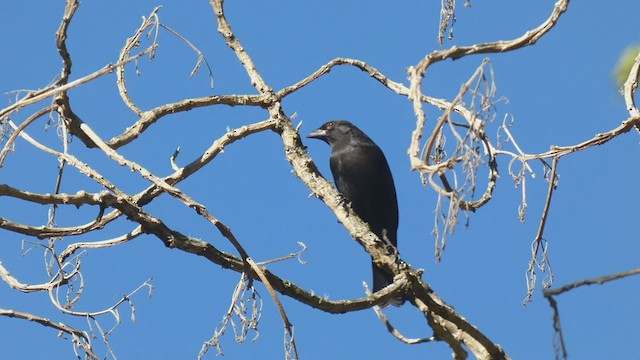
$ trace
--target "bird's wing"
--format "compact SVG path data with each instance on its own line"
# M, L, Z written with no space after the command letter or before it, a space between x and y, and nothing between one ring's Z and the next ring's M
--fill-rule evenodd
M383 229L386 229L390 241L395 244L398 221L398 212L395 188L390 170L384 155L377 145L369 145L347 146L340 148L334 148L330 160L330 164L337 189L350 201L353 208L360 217L369 224L372 230L380 236Z

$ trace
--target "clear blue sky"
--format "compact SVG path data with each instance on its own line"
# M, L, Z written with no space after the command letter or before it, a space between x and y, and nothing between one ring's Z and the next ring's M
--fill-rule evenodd
M340 68L285 100L284 106L289 115L297 112L305 134L329 119L348 118L371 136L385 151L395 178L400 206L399 247L404 259L425 271L424 278L439 295L515 359L553 359L551 310L537 288L533 303L523 308L526 269L547 189L540 166L533 164L539 178L528 182L528 215L524 226L516 217L520 194L507 174L506 158L500 164L501 175L493 200L472 216L467 230L461 226L449 241L442 263L434 263L432 230L435 196L410 170L406 152L414 121L411 104L354 68ZM292 173L276 133L262 133L228 147L218 159L178 187L205 205L232 230L254 258L265 261L298 250L298 240L307 244L306 266L290 261L269 266L276 274L333 299L362 297L362 281L371 282L369 258L336 221L334 216ZM629 115L610 75L622 50L638 41L640 2L628 0L603 4L593 1L574 1L556 27L536 45L513 53L490 55L499 95L510 100L497 106L499 117L512 113L518 123L512 130L524 152L543 152L551 145L572 145L615 127ZM405 69L438 47L436 40L440 2L324 1L228 1L226 5L228 20L267 82L276 89L293 84L336 56L363 59L394 80L407 83ZM109 340L118 359L193 359L222 318L239 275L195 256L165 248L160 240L147 235L118 248L90 250L83 260L86 292L75 310L89 311L108 306L152 276L156 289L152 297L135 295L136 323L131 323L127 307L121 308L122 322ZM206 72L188 78L197 56L169 34L162 31L156 59L140 61L141 78L128 69L131 96L145 109L167 102L206 95L255 92L236 59L217 32L215 17L208 1L147 1L83 1L70 28L68 46L73 59L73 80L115 61L123 44L155 6L162 4L160 21L181 33L203 51L213 69L215 88L210 90ZM600 147L563 158L559 166L560 186L555 194L545 235L557 286L638 267L637 204L640 190L633 180L640 175L636 159L640 137L632 132ZM574 359L637 357L638 279L631 278L602 286L579 289L558 298L569 356ZM390 336L371 310L331 316L281 296L294 328L301 359L451 358L444 343L405 346ZM1 2L0 6L0 91L41 88L54 80L61 67L54 36L64 8L64 1ZM161 176L171 173L169 158L179 145L182 150L177 163L183 166L229 128L268 118L267 112L256 109L209 107L163 118L134 143L121 152ZM458 7L455 39L444 47L515 38L546 19L555 2L472 1L472 8ZM118 98L114 74L70 92L75 111L105 139L116 136L137 119ZM2 358L13 359L73 359L70 341L59 338L54 330L16 319L0 318ZM0 174L0 182L38 192L54 191L57 160L38 153L21 140ZM223 341L226 359L283 357L281 321L265 288L257 285L265 303L258 341L237 345L229 331ZM227 241L201 218L167 195L145 208L177 230L231 251ZM430 67L423 90L430 96L452 98L483 58L474 56ZM0 261L23 282L47 281L40 251L20 256L21 236L3 230L0 240ZM45 294L20 295L4 284L0 285L0 308L31 312L80 327L87 326L83 320L64 317L51 306ZM137 175L114 164L97 150L87 151L77 139L70 147L79 157L115 180L122 189L135 193L149 185ZM425 321L416 309L408 305L387 311L391 320L408 337L431 336ZM47 206L20 207L16 201L0 197L0 216L38 226L47 223ZM88 222L97 214L93 208L61 210L57 224L67 226ZM68 168L61 189L72 194L83 188L94 192L100 188ZM95 241L117 236L135 227L124 219L85 239ZM328 176L328 146L308 140L309 151L324 174ZM30 135L55 145L55 131L43 132L43 119L30 127ZM30 107L13 117L18 122L38 108ZM97 353L105 355L105 348L96 340ZM439 112L429 109L431 122ZM7 105L14 95L2 95ZM75 239L65 238L60 249Z

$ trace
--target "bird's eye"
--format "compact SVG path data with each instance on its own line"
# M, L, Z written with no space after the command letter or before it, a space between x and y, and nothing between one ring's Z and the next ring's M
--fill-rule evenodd
M327 123L327 128L331 128L335 126L336 123L333 121L331 121Z

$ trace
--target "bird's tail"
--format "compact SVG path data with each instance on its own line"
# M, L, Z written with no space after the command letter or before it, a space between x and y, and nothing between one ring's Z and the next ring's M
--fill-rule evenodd
M386 271L377 267L375 263L372 263L373 275L373 292L376 292L384 288L393 283L393 274ZM396 298L391 298L386 302L380 305L383 309L390 305L396 306L400 306L405 302L404 298L400 297L394 297Z

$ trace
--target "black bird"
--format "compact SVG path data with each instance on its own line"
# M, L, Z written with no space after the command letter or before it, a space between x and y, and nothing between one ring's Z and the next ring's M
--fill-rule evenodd
M331 146L330 166L337 189L351 204L353 209L363 221L367 222L371 231L384 241L397 246L398 208L395 188L393 178L386 159L382 151L364 132L348 121L329 121L306 137L323 140ZM374 262L373 267L373 292L379 291L393 282L393 274L377 267ZM404 301L401 297L388 302L399 307Z

